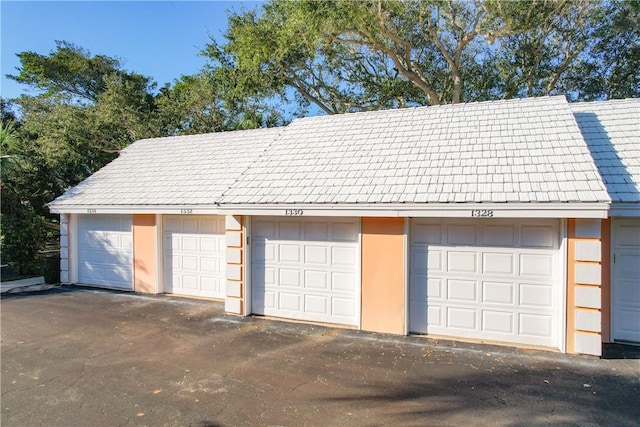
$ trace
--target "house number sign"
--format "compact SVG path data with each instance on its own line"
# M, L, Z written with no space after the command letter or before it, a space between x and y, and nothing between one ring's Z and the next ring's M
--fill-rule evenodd
M482 209L472 209L471 212L471 216L474 217L494 217L494 210Z
M303 214L303 210L301 209L285 209L285 215L288 216L302 216Z

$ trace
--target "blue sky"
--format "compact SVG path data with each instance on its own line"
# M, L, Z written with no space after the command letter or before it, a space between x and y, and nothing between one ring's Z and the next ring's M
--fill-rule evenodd
M227 9L240 11L243 6L249 9L257 7L260 3L251 1L109 1L69 1L65 2L49 1L12 1L0 0L1 51L0 62L1 79L0 94L3 98L13 98L27 92L27 88L6 78L5 74L15 74L19 63L16 53L29 50L45 55L55 49L55 40L66 40L87 49L93 54L103 54L122 59L125 69L152 77L160 86L181 76L196 73L206 62L198 53L209 40L210 35L221 41L227 22Z

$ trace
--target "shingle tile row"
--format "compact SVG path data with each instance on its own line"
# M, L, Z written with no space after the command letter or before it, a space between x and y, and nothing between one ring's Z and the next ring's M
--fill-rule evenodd
M570 104L585 141L598 168L608 192L613 202L640 202L640 99L626 99L601 102L590 102Z
M347 114L298 119L282 128L151 139L136 142L122 152L120 157L52 203L56 205L127 205L302 204L412 203L519 202L605 202L610 200L607 191L618 201L640 201L638 182L640 175L638 100L612 101L569 105L563 96L535 98Z

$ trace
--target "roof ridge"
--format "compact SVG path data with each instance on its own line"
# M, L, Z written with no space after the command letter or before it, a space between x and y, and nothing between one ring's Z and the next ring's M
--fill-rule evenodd
M397 112L408 112L431 109L461 109L470 106L481 106L491 104L502 104L528 102L534 101L539 102L550 99L554 100L558 100L562 99L565 103L568 103L565 95L546 95L542 96L516 98L492 100L464 102L454 104L450 103L446 104L428 105L394 108L390 108L374 110L360 111L320 115L316 116L300 117L294 119L291 123L303 121L320 120L325 120L332 117L338 117L375 114L381 114Z

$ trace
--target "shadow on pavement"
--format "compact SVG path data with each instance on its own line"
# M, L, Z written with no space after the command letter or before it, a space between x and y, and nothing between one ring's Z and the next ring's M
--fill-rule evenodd
M636 345L620 343L604 343L602 347L602 359L633 359L637 360L640 359L640 345Z

